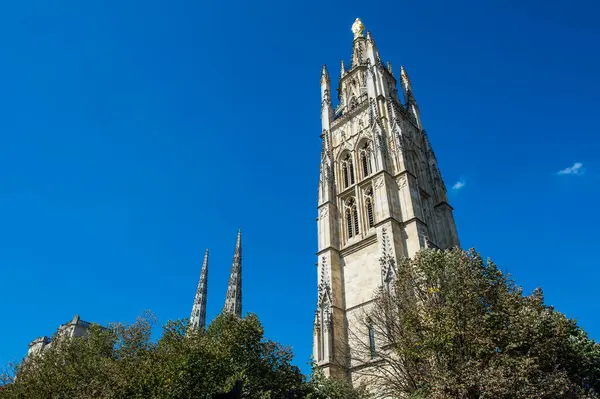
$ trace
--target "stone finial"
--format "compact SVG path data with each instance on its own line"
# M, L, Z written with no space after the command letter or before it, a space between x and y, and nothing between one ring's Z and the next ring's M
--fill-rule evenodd
M363 37L364 27L364 26L362 22L359 18L356 18L355 22L353 24L351 29L354 35L354 39L356 39L360 37Z

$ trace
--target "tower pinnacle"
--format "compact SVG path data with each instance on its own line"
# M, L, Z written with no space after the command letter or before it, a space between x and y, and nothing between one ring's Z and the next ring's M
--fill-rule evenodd
M208 259L210 250L206 249L198 285L194 301L194 303L190 319L190 328L195 329L205 328L206 316L207 290Z
M232 266L227 290L225 303L223 311L228 313L232 313L241 318L242 312L242 254L241 231L239 229L233 259Z
M401 66L401 79L404 90L408 93L412 94L412 88L411 84L410 79L404 67L405 66Z
M322 69L321 78L321 84L328 84L330 83L330 79L326 65L323 65Z

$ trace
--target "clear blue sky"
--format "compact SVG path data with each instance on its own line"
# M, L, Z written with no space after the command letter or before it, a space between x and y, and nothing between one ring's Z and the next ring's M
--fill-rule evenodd
M597 290L600 268L595 246L598 242L600 178L598 111L600 104L599 4L592 1L391 1L369 2L279 1L62 1L12 1L0 6L0 261L0 365L23 357L32 338L53 333L57 326L79 313L84 320L99 322L132 321L145 309L152 309L161 321L189 316L205 247L210 248L208 318L214 317L222 307L238 227L243 229L243 310L259 314L268 337L292 345L303 370L311 352L313 314L316 302L316 202L320 145L320 69L325 62L337 81L340 59L350 60L352 36L350 26L358 15L374 36L383 59L391 61L396 73L405 64L449 190L462 244L492 258L529 291L541 285L548 302L578 321L595 339L600 339Z

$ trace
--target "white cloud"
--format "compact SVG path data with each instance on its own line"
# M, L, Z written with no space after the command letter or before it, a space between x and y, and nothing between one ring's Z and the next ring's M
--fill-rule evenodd
M458 180L452 187L452 189L456 191L459 190L464 187L466 183L465 182L464 180Z
M572 166L568 167L557 172L558 175L581 175L584 173L583 164L580 162L575 162Z

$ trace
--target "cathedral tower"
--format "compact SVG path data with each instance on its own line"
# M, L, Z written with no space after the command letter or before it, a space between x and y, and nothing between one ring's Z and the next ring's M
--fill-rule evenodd
M322 144L318 198L318 303L314 326L313 357L327 374L356 380L350 335L366 335L371 342L370 331L354 331L360 324L356 319L365 312L377 289L395 278L395 267L402 257L411 257L424 247L449 248L460 245L451 208L447 200L446 191L435 156L421 122L420 114L409 77L403 67L400 72L401 100L398 95L397 82L389 62L384 66L370 31L365 34L362 22L357 18L353 25L352 57L347 69L342 61L338 90L339 105L333 110L330 77L325 65L320 73L321 96Z

